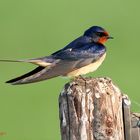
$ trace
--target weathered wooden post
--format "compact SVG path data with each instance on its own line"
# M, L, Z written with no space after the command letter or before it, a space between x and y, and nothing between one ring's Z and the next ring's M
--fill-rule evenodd
M133 140L140 140L140 113L132 113L131 116L131 131L132 137L131 135L132 139Z
M124 132L122 104L122 99L123 97L121 92L117 86L113 84L112 80L108 78L79 78L77 79L76 79L70 83L66 84L65 87L61 93L59 99L60 116L60 120L61 134L62 140L124 140Z
M131 102L126 94L125 96L124 94L123 99L123 110L124 126L124 130L125 140L140 140L140 113L131 113L130 109L131 105Z

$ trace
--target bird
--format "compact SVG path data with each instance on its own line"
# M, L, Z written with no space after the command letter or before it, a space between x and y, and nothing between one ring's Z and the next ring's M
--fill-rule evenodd
M55 52L48 56L30 59L20 60L0 60L0 61L7 62L26 62L38 65L36 68L29 72L16 78L6 81L6 83L9 83L13 85L17 85L24 84L33 83L49 79L60 76L65 76L71 78L73 78L84 75L88 73L93 72L101 65L104 60L106 56L106 46L103 44L109 39L113 39L105 29L99 26L93 26L89 28L82 35L67 45L63 48Z

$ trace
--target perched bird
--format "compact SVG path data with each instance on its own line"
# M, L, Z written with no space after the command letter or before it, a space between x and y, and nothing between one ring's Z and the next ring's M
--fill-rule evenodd
M11 62L27 62L35 64L39 66L30 72L21 76L8 81L5 83L10 83L14 85L21 84L25 84L30 83L37 82L55 77L59 76L78 77L76 76L87 74L87 73L95 71L101 64L104 60L106 55L106 48L103 44L109 39L112 39L104 28L97 26L92 26L92 27L85 31L84 34L72 42L62 49L50 55L45 57L32 59L22 60L0 60L0 61Z

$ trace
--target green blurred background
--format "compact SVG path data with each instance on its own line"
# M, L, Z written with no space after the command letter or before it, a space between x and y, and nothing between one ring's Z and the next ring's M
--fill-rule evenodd
M128 94L132 102L132 110L136 112L140 112L140 90L139 86L140 70L140 45L139 41L140 33L140 12L139 8L140 2L139 0L115 0L117 1L109 0L104 1L94 0L88 0L84 1L78 0L73 0L69 1L65 0L58 1L50 0L0 0L0 59L17 59L32 58L49 55L50 54L66 45L74 39L81 35L88 27L95 25L99 25L107 29L114 38L106 43L108 50L108 54L105 61L101 67L94 73L88 74L94 77L109 76L120 88L124 93ZM58 77L54 79L34 84L18 86L12 86L4 83L5 81L31 70L34 66L30 64L22 63L0 63L1 72L0 77L0 132L6 133L0 136L0 139L5 140L60 140L58 104L58 96L65 83L69 81L68 79Z

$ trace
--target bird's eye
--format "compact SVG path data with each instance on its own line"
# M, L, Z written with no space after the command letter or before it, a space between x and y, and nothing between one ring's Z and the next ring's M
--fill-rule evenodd
M107 35L103 32L97 32L96 35L102 37Z
M101 36L101 33L100 32L96 32L97 37L98 36Z

